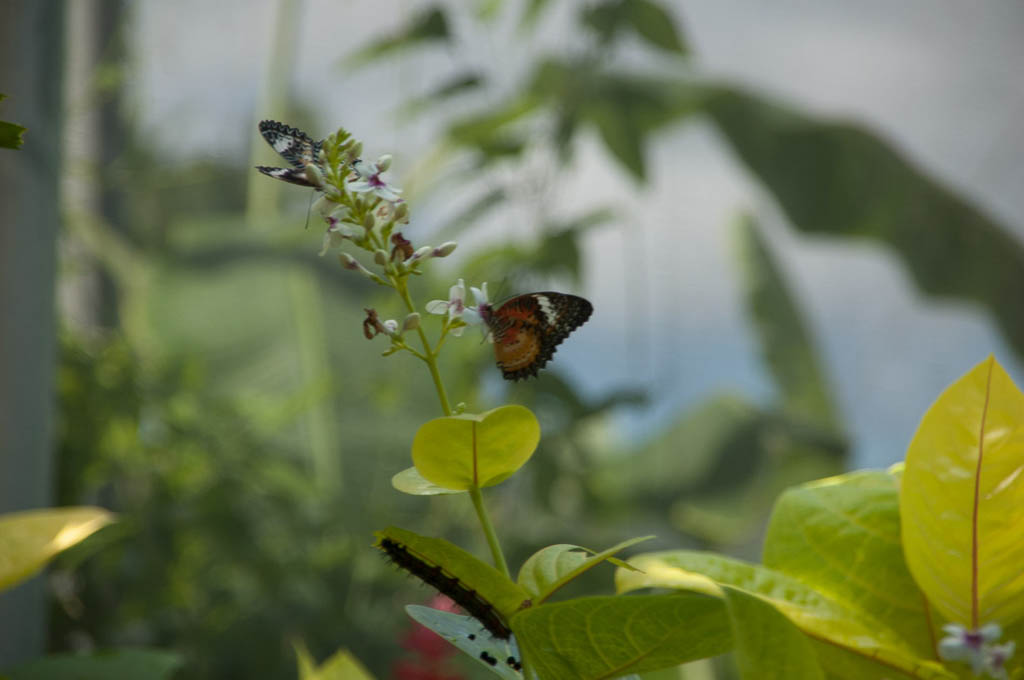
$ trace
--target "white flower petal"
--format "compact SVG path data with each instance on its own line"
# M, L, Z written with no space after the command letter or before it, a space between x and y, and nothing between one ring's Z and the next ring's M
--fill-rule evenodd
M449 302L444 300L433 300L426 303L425 309L428 313L435 314L447 314L449 307Z
M486 282L482 284L481 288L472 287L471 290L477 303L477 307L489 304L487 288L487 284Z
M1002 631L1001 626L997 623L993 622L984 625L980 628L979 633L983 641L988 642L998 640L1002 635Z
M375 188L375 193L381 198L387 201L394 202L400 200L401 189L396 188L386 184Z
M461 302L465 300L465 287L464 280L460 278L455 285L452 286L449 291L449 301L453 302L457 300Z

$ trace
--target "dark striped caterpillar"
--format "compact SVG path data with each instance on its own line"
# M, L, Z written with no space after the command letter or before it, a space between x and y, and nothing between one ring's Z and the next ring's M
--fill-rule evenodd
M508 640L512 632L496 609L474 590L466 586L457 578L446 573L440 565L432 565L413 553L404 545L390 538L381 538L377 545L394 564L407 571L448 597L468 614L476 619L496 638Z

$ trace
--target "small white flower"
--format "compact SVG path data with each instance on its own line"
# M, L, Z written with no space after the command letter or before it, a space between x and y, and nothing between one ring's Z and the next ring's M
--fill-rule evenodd
M464 280L460 278L455 285L450 288L448 300L434 300L427 303L426 312L434 314L447 314L449 324L457 318L469 325L480 324L481 318L478 308L481 304L486 304L486 283L482 285L484 289L471 288L477 303L476 307L466 306L465 301L466 294ZM463 326L459 326L451 330L452 335L459 336L463 333Z
M939 656L946 661L958 661L968 664L975 675L985 674L997 680L1006 680L1007 674L1004 666L1007 660L1012 657L1015 650L1015 643L1011 641L1004 644L994 644L1002 635L1002 630L998 623L990 623L983 626L978 630L971 630L960 624L950 623L942 627L947 634L939 643Z
M464 280L460 278L455 285L450 288L448 300L433 300L428 302L425 308L428 313L435 314L447 314L449 322L461 316L465 308L464 304L465 300L465 287ZM456 329L459 333L452 332L457 335L461 333L461 329Z
M401 200L400 196L401 190L388 184L379 177L390 164L390 156L383 156L374 164L370 164L365 161L358 159L351 164L355 174L348 184L348 190L358 193L370 192L387 201L396 202Z
M355 240L360 240L366 236L366 230L361 226L348 222L343 221L333 216L327 216L328 227L323 238L320 254L321 256L327 253L329 249L340 247L344 241L348 239Z
M486 281L481 286L481 288L471 287L471 291L476 302L475 306L466 309L462 317L464 322L470 325L475 325L481 323L483 319L483 315L482 310L490 306L488 295Z
M1005 666L1006 662L1012 657L1015 650L1015 641L1009 641L1003 644L986 646L985 651L985 669L987 673L997 680L1007 680L1008 676Z

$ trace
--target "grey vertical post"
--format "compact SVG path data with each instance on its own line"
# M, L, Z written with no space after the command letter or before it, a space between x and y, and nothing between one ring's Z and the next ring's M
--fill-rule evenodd
M55 302L56 238L59 216L57 193L61 121L61 88L64 2L57 0L4 0L0 2L0 88L9 98L0 103L0 118L29 127L21 150L0 149L0 513L47 506L52 502L55 341ZM46 602L42 581L35 579L0 595L0 667L44 652L46 636Z

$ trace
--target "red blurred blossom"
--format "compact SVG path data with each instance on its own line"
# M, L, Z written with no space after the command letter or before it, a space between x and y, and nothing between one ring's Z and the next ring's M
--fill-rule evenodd
M456 649L448 642L434 632L418 623L414 623L400 644L419 658L406 658L398 660L393 667L393 676L395 680L465 680L461 673L450 671L446 666L446 660L455 655ZM459 614L459 609L451 599L438 593L427 605L431 608Z

